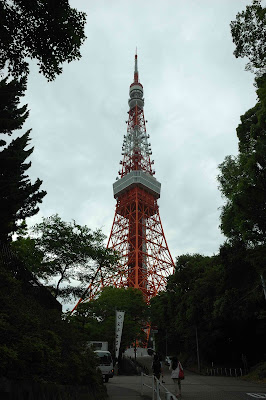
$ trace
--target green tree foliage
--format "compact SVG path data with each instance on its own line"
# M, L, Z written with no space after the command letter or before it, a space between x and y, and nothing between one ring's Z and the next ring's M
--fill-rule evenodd
M89 302L80 304L77 309L75 314L72 318L83 328L88 340L95 340L108 341L110 350L114 352L115 330L115 309L125 311L125 315L121 345L121 352L129 346L133 344L136 340L145 340L145 334L143 330L144 326L144 321L147 321L147 306L140 290L132 288L120 288L108 287L103 290L98 298Z
M191 255L183 255L177 258L175 272L168 280L167 290L151 300L151 313L152 323L158 328L157 341L158 350L163 354L167 353L171 355L178 354L185 363L197 365L197 353L196 332L198 337L199 353L201 364L209 365L213 362L217 365L233 365L242 367L242 353L246 356L249 364L251 365L263 360L265 356L264 335L266 327L263 294L259 287L259 277L246 258L246 250L243 244L239 243L237 247L226 244L222 246L219 255L208 257L197 254ZM253 337L255 341L249 338Z
M265 217L266 203L266 119L266 75L256 80L259 86L257 92L259 100L255 107L246 112L241 118L241 123L237 129L237 134L239 141L239 153L237 157L228 156L223 163L219 166L221 173L218 178L220 185L220 190L227 200L227 202L222 210L221 219L221 228L224 234L231 240L241 240L246 244L248 248L260 245L265 245L266 233L266 221Z
M62 63L81 58L80 47L85 39L84 31L85 19L85 14L69 6L68 0L59 0L55 2L51 0L36 1L32 0L0 0L0 68L16 79L10 81L3 79L0 83L0 134L11 134L14 130L20 129L28 116L27 105L20 106L19 102L26 89L26 76L29 71L28 58L35 59L39 66L40 72L49 80L53 80L62 70ZM21 137L14 140L0 152L0 242L7 241L18 228L20 220L34 215L39 211L37 204L41 202L46 193L40 190L41 182L38 178L33 185L25 173L31 164L24 161L32 154L33 148L26 150L29 140L29 130ZM6 145L6 140L0 137L0 148Z
M234 53L236 57L248 57L250 61L245 69L255 70L257 77L255 81L257 89L258 103L241 117L241 123L236 130L239 141L239 153L237 157L228 156L220 166L221 173L218 177L220 184L220 189L226 200L221 216L221 229L228 238L230 245L240 242L244 243L246 250L245 256L261 276L262 285L265 286L263 274L265 270L266 240L266 221L265 217L266 203L266 86L266 13L266 8L261 6L261 1L253 0L252 6L246 6L246 10L238 14L235 21L231 22L231 29L233 40L236 45L236 49Z
M263 301L262 291L260 289L260 282L259 277L247 256L247 252L243 242L233 243L233 245L226 243L220 248L220 257L224 270L224 293L217 302L215 306L215 315L222 319L240 322L241 321L254 320L251 326L255 327L256 325L255 321L257 317L261 318L262 314L259 313L262 311Z
M26 88L26 78L21 78L18 80L12 80L10 81L6 78L0 81L0 134L6 134L11 135L14 130L21 129L23 125L29 114L29 112L26 105L20 107L20 100L24 95ZM6 145L6 141L0 142L0 146Z
M26 172L31 166L31 162L26 162L27 158L31 155L33 148L28 148L30 130L23 135L13 140L7 145L5 140L0 141L1 150L0 155L0 244L11 239L11 235L18 230L21 221L36 214L39 210L38 206L47 192L40 190L42 182L39 178L32 184ZM26 88L26 79L8 81L5 79L0 82L0 134L6 134L10 135L14 131L20 129L28 116L27 105L20 107L19 102L20 97L23 96Z
M160 341L161 351L165 353L166 344L171 355L183 352L192 357L196 357L196 346L195 333L197 328L203 348L201 349L204 353L206 358L216 345L220 333L219 326L213 317L214 305L223 289L223 277L224 271L217 256L209 257L202 256L198 254L191 255L187 254L177 258L175 273L169 278L166 292L161 294L156 298L151 300L152 321L158 326L160 334ZM158 311L162 315L159 319Z
M13 233L18 229L19 221L23 220L27 217L35 215L39 210L37 205L41 202L46 193L46 192L40 190L41 182L38 178L34 184L30 182L29 178L25 173L32 163L26 163L25 160L29 157L33 150L33 148L26 150L24 149L28 146L29 138L29 131L21 137L14 140L0 154L0 186L1 190L0 201L0 210L1 227L0 240L5 241Z
M265 359L266 355L265 350L264 340L266 326L265 301L261 287L260 278L253 266L252 261L248 256L248 252L243 242L234 242L233 244L225 243L220 250L220 259L225 272L224 291L215 304L214 315L220 322L223 329L225 340L224 352L232 355L238 362L242 353L246 356L250 366L255 364ZM250 341L250 336L255 339Z
M44 258L44 254L41 250L37 248L36 243L34 239L28 236L24 237L24 236L19 235L16 240L12 241L10 244L12 250L19 258L23 263L24 266L31 272L39 278L41 277L41 270L44 269L45 271ZM16 232L20 232L20 228L19 230Z
M265 68L266 46L266 8L261 6L261 0L253 0L252 4L247 6L245 11L243 11L237 14L236 20L231 22L231 32L233 40L236 46L234 53L235 57L247 57L249 61L246 66L247 70L255 70L259 76L266 72Z
M71 223L63 221L57 214L47 218L43 218L42 222L34 226L33 230L36 238L19 238L12 246L16 249L19 255L37 277L44 279L51 287L55 297L60 297L66 300L73 297L81 296L84 290L93 279L98 268L100 266L104 274L111 273L114 265L117 260L117 256L112 249L106 249L104 242L105 237L100 230L92 231L86 226L82 226L73 221Z
M97 361L93 353L88 349L85 339L79 330L72 324L61 318L61 312L54 307L50 308L45 299L40 295L39 290L44 289L35 285L25 279L21 279L2 263L0 258L0 375L12 379L74 385L88 385L99 391L99 399L104 398L104 390L101 375L97 373ZM20 271L22 267L13 266Z
M40 72L49 80L53 80L56 76L62 72L62 63L79 59L81 57L80 48L85 39L84 29L86 14L70 7L68 0L0 0L0 35L1 39L0 48L0 69L7 67L9 72L16 78L29 72L28 58L37 60Z
M236 49L234 53L236 57L248 57L250 61L247 65L247 69L255 69L257 77L256 81L258 100L256 105L241 117L241 123L236 130L239 141L239 153L237 157L228 156L223 163L219 166L221 173L218 177L220 184L220 190L226 199L226 203L222 209L221 220L221 228L231 244L240 242L244 243L246 250L245 256L260 274L263 283L263 272L265 268L266 240L266 221L265 217L266 203L266 86L266 72L265 68L266 56L266 8L261 6L261 1L253 0L252 5L246 7L245 11L238 13L235 21L231 22L231 29L233 40L236 45Z
M241 123L237 129L237 134L239 141L239 153L237 157L228 156L223 163L219 166L221 173L218 177L220 184L220 189L226 200L226 204L223 206L221 216L221 229L231 244L240 242L244 243L246 250L245 256L251 263L251 267L255 268L260 276L263 285L264 280L266 247L266 220L265 216L266 206L266 74L256 78L258 101L254 108L247 111L241 118Z

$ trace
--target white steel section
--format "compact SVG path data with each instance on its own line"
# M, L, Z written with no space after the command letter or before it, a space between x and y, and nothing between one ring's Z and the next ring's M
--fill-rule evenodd
M137 90L141 92L143 95L143 87L139 84L137 83L135 84L131 86L130 85L129 93L130 95L132 91Z
M139 171L132 171L124 176L124 177L116 181L113 185L114 197L116 198L122 193L130 189L135 186L143 187L144 189L153 194L154 194L157 199L161 196L160 195L161 183L157 181L157 179L149 174L148 174L143 171L137 170Z
M145 128L138 125L135 125L137 126L128 129L127 134L128 135L124 135L124 139L122 147L122 153L125 157L124 161L126 162L130 160L133 156L136 149L137 149L144 158L151 155L152 153L151 149L151 145L148 141L149 135L147 135Z

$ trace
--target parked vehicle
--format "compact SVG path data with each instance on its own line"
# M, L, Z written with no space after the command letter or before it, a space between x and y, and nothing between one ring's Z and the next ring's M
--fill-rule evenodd
M109 351L95 350L94 352L99 358L99 369L101 370L103 378L106 383L110 380L108 379L111 378L114 376L114 367L112 357L110 352Z
M96 341L90 341L89 343L88 341L88 345L93 349L93 351L97 350L108 351L108 342Z
M151 348L147 348L147 351L148 355L152 356L154 354L154 350Z

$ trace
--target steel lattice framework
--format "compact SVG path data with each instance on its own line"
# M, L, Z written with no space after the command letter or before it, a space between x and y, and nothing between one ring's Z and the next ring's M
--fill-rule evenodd
M160 189L161 185L154 176L155 172L153 168L154 161L151 161L151 145L148 140L149 136L146 131L146 123L143 109L144 105L143 88L138 78L138 62L136 53L135 60L134 82L130 85L129 94L129 108L127 126L127 133L124 137L122 148L123 159L120 163L119 177L113 185L114 195L117 201L115 214L107 247L118 251L121 256L116 272L109 275L102 275L100 266L94 279L84 295L75 308L79 303L92 298L105 286L126 287L140 288L147 302L161 290L165 289L167 277L173 272L174 265L165 237L159 213L157 201L160 196Z
M152 194L139 187L135 187L118 198L114 220L108 244L108 246L120 252L123 261L120 264L118 273L110 278L109 283L119 287L123 286L139 288L143 293L147 301L158 293L159 290L165 289L166 282L166 278L173 270L173 261L168 248L161 223L157 201Z

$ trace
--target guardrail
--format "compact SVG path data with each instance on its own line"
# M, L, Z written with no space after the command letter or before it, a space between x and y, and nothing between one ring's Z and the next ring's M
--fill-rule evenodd
M208 369L207 367L206 371L206 375L213 376L220 376L235 377L242 376L246 374L248 372L244 370L241 369L243 368L214 368Z
M177 400L176 396L169 391L155 376L151 375L147 375L142 372L141 375L141 395L145 394L144 393L144 387L149 387L152 391L152 400ZM147 379L150 381L149 384L145 383L145 379Z

